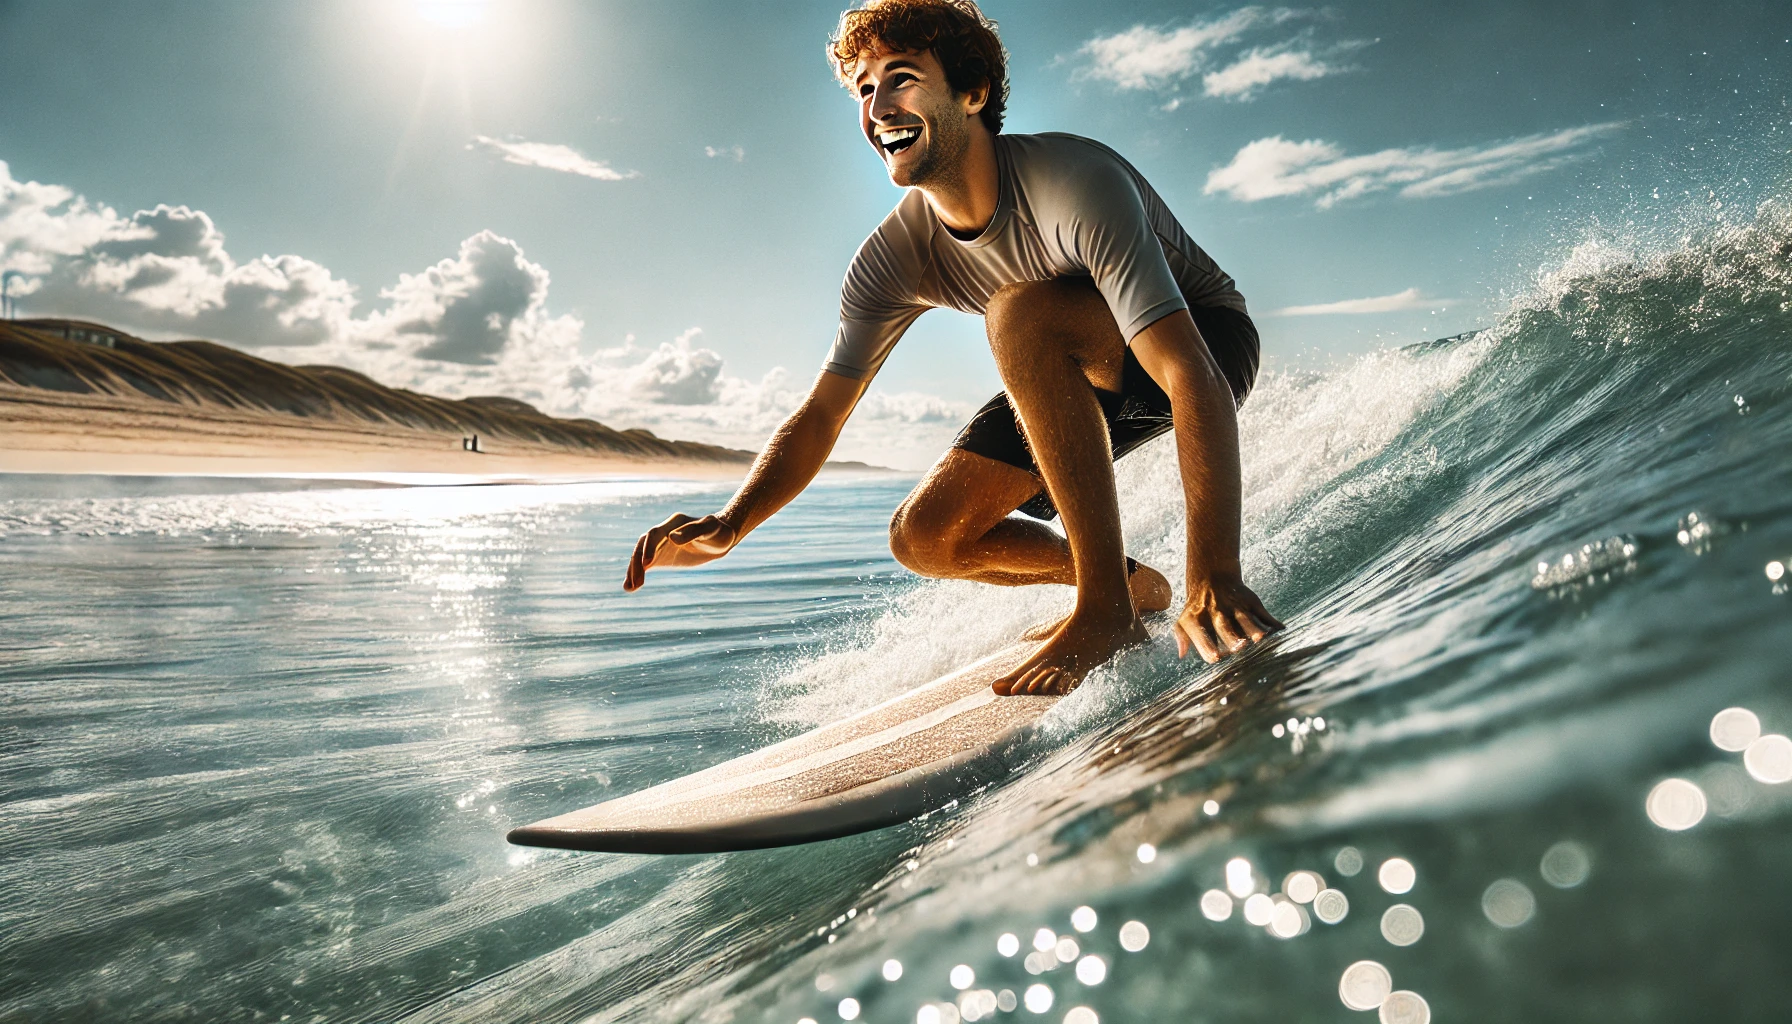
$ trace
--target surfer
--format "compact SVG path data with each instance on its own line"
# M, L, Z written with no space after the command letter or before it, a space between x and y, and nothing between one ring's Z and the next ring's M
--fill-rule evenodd
M1147 636L1139 613L1165 610L1173 598L1164 575L1125 556L1112 462L1164 432L1174 431L1187 519L1186 597L1174 625L1180 651L1215 662L1281 627L1242 580L1239 553L1241 478L1235 409L1255 383L1258 336L1234 282L1186 233L1138 170L1101 143L1068 134L1002 135L1007 86L1005 55L992 23L968 0L874 0L844 14L828 52L838 78L857 99L860 130L906 195L859 249L844 281L839 329L824 368L799 408L778 427L728 505L711 516L674 515L639 538L626 573L624 589L639 589L649 568L692 566L721 557L806 487L823 467L847 419L897 340L924 310L942 306L982 315L1005 390L980 409L893 516L890 539L896 559L918 574L1008 585L1075 585L1075 608L1023 663L993 683L997 694L1069 692L1093 668ZM1040 522L1062 515L1063 536Z

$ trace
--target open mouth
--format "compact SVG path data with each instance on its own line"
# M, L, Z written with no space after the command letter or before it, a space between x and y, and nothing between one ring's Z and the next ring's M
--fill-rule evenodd
M912 146L921 133L921 125L894 127L878 131L875 136L878 146L888 157Z

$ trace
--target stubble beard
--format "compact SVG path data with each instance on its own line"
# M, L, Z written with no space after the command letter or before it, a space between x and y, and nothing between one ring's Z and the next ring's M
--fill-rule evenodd
M910 187L947 187L962 181L964 158L969 149L970 135L966 118L955 104L942 109L929 112L924 133L928 146L907 176L907 181L897 183Z

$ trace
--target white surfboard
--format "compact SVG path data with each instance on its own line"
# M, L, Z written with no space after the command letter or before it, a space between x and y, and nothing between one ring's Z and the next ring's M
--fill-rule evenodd
M619 798L517 828L507 835L513 844L593 851L648 853L697 853L773 847L833 838L897 824L939 807L1008 773L1003 755L1013 741L1060 698L1053 696L997 697L989 684L1036 647L1028 643L1011 647L977 663L855 715L691 775Z

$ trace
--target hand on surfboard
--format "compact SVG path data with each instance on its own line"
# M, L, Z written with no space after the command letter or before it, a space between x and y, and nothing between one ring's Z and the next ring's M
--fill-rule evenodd
M1192 646L1207 663L1215 663L1284 627L1283 623L1268 613L1255 593L1236 577L1215 577L1197 583L1192 580L1189 588L1190 598L1173 626L1180 657L1185 657Z
M623 586L624 590L632 592L644 584L646 571L650 568L688 567L702 564L727 554L738 541L736 529L715 515L696 518L680 513L653 527L639 538L629 563Z

